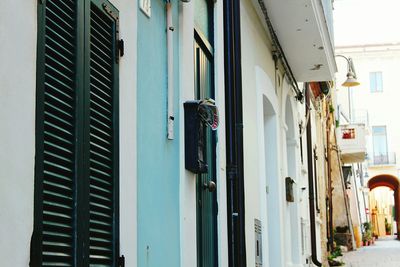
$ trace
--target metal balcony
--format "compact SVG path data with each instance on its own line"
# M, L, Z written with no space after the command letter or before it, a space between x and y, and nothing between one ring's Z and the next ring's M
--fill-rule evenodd
M390 153L375 155L370 158L368 162L369 166L373 166L388 165L396 165L396 153L392 152L388 152Z
M364 124L351 124L349 125L342 125L338 127L336 133L337 137L337 141L339 148L341 151L341 158L344 163L356 163L365 161L367 151L366 146L366 132Z

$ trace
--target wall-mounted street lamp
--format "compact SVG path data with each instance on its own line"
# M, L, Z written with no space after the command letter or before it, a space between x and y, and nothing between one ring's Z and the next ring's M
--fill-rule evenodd
M352 121L352 114L351 110L352 105L351 96L350 87L352 87L360 85L361 84L357 81L357 77L355 71L355 70L352 59L342 55L336 55L336 57L340 57L344 58L347 62L347 78L342 84L343 87L347 87L348 89L349 112L349 119L351 123Z
M347 63L348 70L347 73L347 78L343 84L342 85L342 86L347 87L352 87L360 85L360 84L357 80L357 79L353 63L351 58L348 58L342 55L336 55L336 57L341 57L345 59L346 59Z

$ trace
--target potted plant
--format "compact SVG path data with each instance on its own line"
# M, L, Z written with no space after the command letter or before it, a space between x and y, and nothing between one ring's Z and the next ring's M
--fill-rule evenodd
M386 235L391 235L392 226L388 221L386 217L385 220L385 227Z
M363 231L364 229L362 236L362 240L364 245L368 245L372 244L373 240L372 235L372 224L370 222L366 222L364 223L363 224Z
M365 231L362 236L362 239L364 246L369 246L372 242L372 236L370 231Z
M333 250L333 251L330 252L328 256L329 267L330 266L340 266L344 265L343 261L339 257L343 255L341 250L339 246L336 246L336 244L333 245L335 246Z

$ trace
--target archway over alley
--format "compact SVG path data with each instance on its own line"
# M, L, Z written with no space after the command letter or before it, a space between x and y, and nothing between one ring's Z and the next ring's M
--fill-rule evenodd
M383 175L378 175L371 178L368 182L368 186L370 190L383 186L383 187L387 187L394 191L395 221L396 221L397 229L398 234L400 229L399 225L400 217L399 219L400 205L400 193L399 186L400 184L398 179L394 176L386 174L381 174ZM398 240L399 239L399 235L397 235Z

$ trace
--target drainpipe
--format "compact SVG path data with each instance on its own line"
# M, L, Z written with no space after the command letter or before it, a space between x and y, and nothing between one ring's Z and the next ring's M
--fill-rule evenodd
M366 210L367 206L365 198L365 195L364 190L361 191L362 193L364 208L365 222L369 222L369 217ZM365 185L364 179L364 175L362 162L360 165L360 169L361 173L360 176L360 180L361 188L364 188L364 183Z
M174 93L173 70L173 34L174 28L172 22L172 8L171 1L168 0L166 4L167 29L167 50L168 54L167 61L168 81L167 88L168 93L167 102L167 137L170 141L174 139L174 112L173 108L174 104Z
M334 247L333 224L333 212L332 191L332 186L331 153L331 144L330 140L331 120L331 115L329 106L327 104L327 112L326 110L327 118L326 126L327 144L327 158L328 180L328 194L329 216L329 224L328 239L330 251L333 251Z
M225 52L224 56L225 86L226 138L227 192L227 203L228 245L229 267L239 267L246 266L245 225L244 186L243 147L243 124L242 101L241 52L240 19L240 1L235 1L225 0L223 4L224 16L224 42Z
M307 153L308 173L309 195L310 222L311 238L311 252L312 262L318 267L322 266L321 262L317 258L316 230L315 211L315 203L314 205L315 198L314 193L313 170L313 158L312 160L313 154L312 144L311 129L311 117L307 124L307 132L306 136L307 144ZM305 84L306 108L306 115L309 115L310 109L310 98L309 87L307 83Z
M360 225L360 228L362 228L362 222L361 211L359 197L358 192L358 188L356 178L356 171L354 171L353 172L353 176L354 186L356 196L356 200L358 209L358 213ZM359 164L357 164L357 173L358 172L360 171ZM353 169L354 170L354 164L352 164L352 167ZM362 232L362 229L361 230Z

